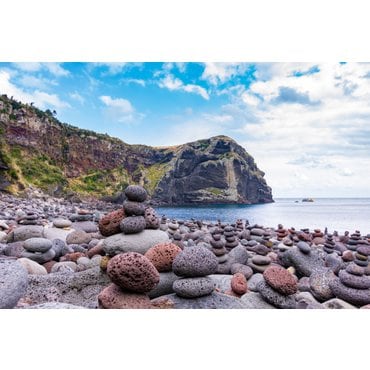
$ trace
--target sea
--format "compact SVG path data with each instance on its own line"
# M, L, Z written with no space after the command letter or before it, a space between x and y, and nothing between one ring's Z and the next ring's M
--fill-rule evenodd
M165 215L169 218L174 218L180 220L188 220L193 219L213 222L220 220L223 222L234 223L237 219L248 220L250 224L255 224L262 225L266 227L276 227L281 223L285 227L294 227L298 230L305 228L312 230L319 227L322 231L327 227L328 232L338 231L340 233L347 231L351 233L358 230L364 235L370 234L370 198L315 198L313 202L302 202L302 198L276 198L274 203L250 205L202 205L167 207L157 207L156 210L159 216Z

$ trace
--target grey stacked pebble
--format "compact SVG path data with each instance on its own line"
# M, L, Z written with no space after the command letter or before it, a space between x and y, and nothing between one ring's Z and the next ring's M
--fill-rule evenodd
M193 247L187 247L175 257L172 267L175 274L181 277L173 283L173 291L179 296L183 298L196 298L208 295L212 293L214 289L214 282L207 276L216 272L218 264L218 261L214 254L209 250L200 246Z

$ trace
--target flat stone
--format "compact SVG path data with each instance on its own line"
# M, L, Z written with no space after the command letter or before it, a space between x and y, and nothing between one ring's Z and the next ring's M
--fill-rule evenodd
M122 290L120 287L114 284L111 284L99 293L98 300L99 308L110 309L146 309L151 308L150 300L148 296L144 294L140 294Z
M357 306L361 306L365 305L370 304L370 289L356 289L348 287L340 282L341 281L337 278L330 282L330 288L335 296L349 303Z
M173 303L173 308L178 309L240 309L244 307L240 299L216 292L212 292L211 294L201 297L189 299L180 297L176 294L172 294L163 296L152 300L152 304L159 300L167 299Z
M76 230L67 235L66 239L66 243L69 244L87 244L91 241L92 237L89 234L82 230Z
M24 241L31 238L39 238L43 236L43 227L41 226L32 225L28 226L21 226L17 228L13 231L14 242L20 241Z
M255 255L252 259L252 263L256 265L262 266L267 265L271 263L271 261L270 257L258 255Z
M66 228L71 227L72 223L71 221L67 219L58 218L53 220L53 226L57 228Z
M0 309L9 309L15 307L20 299L26 294L28 282L28 275L27 270L23 267L21 263L13 259L0 258Z
M160 243L165 243L170 241L168 235L164 232L160 230L145 230L140 233L136 234L132 234L126 235L122 233L110 236L103 241L103 250L107 255L112 256L120 253L133 252L144 254L152 247Z
M341 270L338 275L341 282L343 284L349 287L357 289L370 289L370 276L365 276L367 275L360 276L351 274L344 270Z
M195 298L204 296L210 294L214 289L214 284L212 279L207 277L198 277L194 278L183 278L176 280L173 284L173 291L179 296L185 298Z
M77 230L81 230L87 233L95 233L99 231L98 229L98 225L94 222L90 221L82 221L80 222L74 222L72 225L73 229Z
M30 238L25 241L23 245L26 250L30 252L38 252L42 253L46 252L52 247L52 243L50 240L43 238Z
M295 299L293 295L286 296L281 294L273 289L263 280L258 283L257 288L258 291L265 300L266 301L274 306L278 308L288 309L292 309L296 308L296 303Z
M28 252L26 251L22 253L21 257L27 258L32 260L40 264L43 264L50 261L54 258L56 253L55 252L51 247L49 250L43 253L37 252Z

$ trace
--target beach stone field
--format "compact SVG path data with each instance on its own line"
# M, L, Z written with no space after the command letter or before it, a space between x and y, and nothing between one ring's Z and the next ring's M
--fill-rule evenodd
M125 190L125 199L121 205L97 201L75 203L61 198L54 198L33 190L22 198L0 193L0 308L5 309L278 309L347 309L370 308L370 230L350 230L343 235L325 230L296 229L290 225L267 226L254 224L239 219L232 223L169 219L164 215L158 215L149 204L146 189L137 185L130 185Z

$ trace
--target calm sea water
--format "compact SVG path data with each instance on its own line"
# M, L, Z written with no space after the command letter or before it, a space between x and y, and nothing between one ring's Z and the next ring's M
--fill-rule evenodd
M315 202L301 202L301 199L295 198L277 198L274 203L253 205L211 205L176 207L156 207L158 215L165 215L170 218L175 218L185 220L193 218L198 220L213 221L235 222L239 218L244 220L248 220L252 224L258 224L269 227L276 227L280 222L286 227L294 227L297 229L306 228L328 228L329 232L336 230L342 233L347 230L351 232L356 230L360 230L362 234L370 234L370 198L315 198Z

